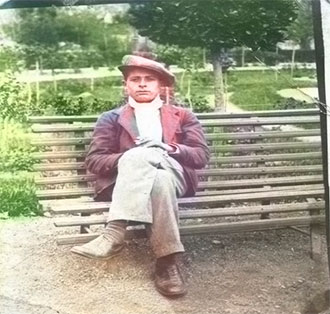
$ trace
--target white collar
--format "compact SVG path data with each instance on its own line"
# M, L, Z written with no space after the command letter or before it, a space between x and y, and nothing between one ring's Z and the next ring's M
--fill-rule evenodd
M151 102L147 103L139 103L134 100L131 96L129 96L128 101L129 105L135 109L143 109L141 108L148 109L146 108L157 110L163 105L163 101L161 99L159 95L157 95Z

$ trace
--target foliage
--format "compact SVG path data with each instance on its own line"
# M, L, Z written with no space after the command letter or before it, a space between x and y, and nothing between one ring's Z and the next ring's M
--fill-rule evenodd
M27 116L33 112L37 110L35 103L27 101L28 97L26 89L19 83L15 80L12 74L8 74L0 78L0 118L14 118L18 121L26 121Z
M283 50L279 49L277 52L271 51L260 51L262 50L257 51L245 50L244 55L244 59L245 63L255 63L260 64L260 60L264 63L269 66L275 65L281 62L286 62L291 63L292 57L292 50ZM312 50L295 50L295 58L296 62L307 63L311 63L315 62L315 52ZM232 51L232 55L234 59L237 66L242 66L242 49L240 48Z
M19 70L19 66L20 62L19 54L17 50L13 48L7 47L0 47L0 71L3 72L7 70L10 70L14 71Z
M203 67L203 52L201 48L195 47L181 48L176 45L157 45L155 52L160 60L166 64L171 65L176 65L186 70L190 70L197 69Z
M275 104L274 109L278 110L295 109L302 109L313 108L317 107L317 104L311 103L304 101L297 100L291 97L289 98L282 99L276 103Z
M81 97L74 97L70 96L59 93L49 98L48 98L43 101L43 107L47 108L51 108L54 109L54 114L61 115L79 115L83 114L86 110L86 104Z
M300 48L305 49L310 49L310 43L313 38L313 23L312 4L312 0L298 0L297 17L292 24L288 27L287 34L288 39L292 40L296 43L300 45Z
M227 0L223 1L213 0L182 0L182 1L150 2L130 6L130 23L138 29L141 35L146 36L158 43L176 45L183 47L205 47L212 51L218 51L222 48L229 48L245 46L255 49L265 49L274 46L283 39L283 32L295 16L295 3L291 0L280 0L269 2L262 0Z
M7 173L0 173L0 213L4 213L10 216L33 216L42 214L42 208L38 201L36 194L36 187L32 177L28 174L22 172L17 174Z
M42 107L48 111L48 114L65 115L72 115L93 114L100 113L117 107L119 102L114 102L110 100L106 100L94 97L93 95L89 95L92 97L74 96L67 94L57 93L55 94L49 94L47 98L42 101Z
M27 127L11 119L5 118L7 119L0 120L0 169L3 171L12 172L24 170L32 170L32 167L35 161L30 154L37 149L31 145L31 140L29 130Z
M106 23L95 11L89 10L66 10L53 7L49 8L43 8L23 9L18 11L18 21L13 23L5 28L7 33L11 37L22 46L21 52L27 66L30 67L38 60L42 68L65 68L69 67L76 68L90 66L110 66L119 63L123 54L127 53L131 48L129 43L132 31L128 24L120 20L115 20L112 24Z
M212 110L212 109L209 105L208 100L203 96L193 94L191 97L190 102L191 100L193 112L199 113L206 112L211 112ZM185 99L184 102L187 103L189 99Z

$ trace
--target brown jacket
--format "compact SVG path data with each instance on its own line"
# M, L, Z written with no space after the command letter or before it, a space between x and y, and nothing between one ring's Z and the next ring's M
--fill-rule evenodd
M95 195L95 200L104 200L111 199L112 189L116 179L117 171L117 164L119 159L125 151L135 147L134 139L139 135L134 114L134 109L127 104L122 107L103 113L99 118L94 129L93 138L86 159L86 166L89 172L96 174ZM195 169L203 168L207 164L209 157L209 152L201 125L193 113L186 109L171 105L163 105L160 110L161 120L163 132L163 142L169 144L175 144L179 149L179 153L170 155L174 158L183 166L185 173L185 177L188 184L188 189L185 196L191 196L195 193L198 181Z

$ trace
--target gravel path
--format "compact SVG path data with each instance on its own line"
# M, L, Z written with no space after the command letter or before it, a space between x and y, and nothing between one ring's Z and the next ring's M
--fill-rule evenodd
M315 263L309 256L309 237L291 230L197 237L185 237L183 241L187 251L183 261L184 272L189 286L189 292L184 298L171 300L159 295L154 289L152 280L153 258L146 240L129 242L123 254L107 262L86 259L71 254L68 246L57 246L54 239L59 230L55 230L49 217L30 219L0 221L0 314L89 314L112 313L118 314L143 313L151 314L172 313L198 314L202 313L239 314L273 313L298 314L328 313L329 297L327 291L329 284L325 255L320 263Z

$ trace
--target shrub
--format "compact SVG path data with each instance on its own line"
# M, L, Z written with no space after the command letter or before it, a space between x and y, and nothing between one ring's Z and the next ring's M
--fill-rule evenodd
M120 105L118 102L116 102L95 98L90 102L88 113L92 114L101 113L107 111L108 111L117 107Z
M16 71L19 70L19 65L21 64L22 66L22 63L19 58L18 52L13 48L7 47L1 47L0 50L0 71L2 72L8 70L12 70Z
M43 101L43 105L42 106L46 108L49 107L53 108L55 112L53 113L60 115L79 115L83 114L86 110L86 105L87 105L81 97L73 97L69 95L65 95L61 93L57 93L59 94L52 95Z
M24 173L23 172L18 174L4 173L0 173L0 213L5 214L9 216L33 216L42 214L42 207L39 203L36 194L36 186L32 177L30 174Z
M31 111L31 107L26 100L26 96L22 87L14 78L11 74L8 74L0 79L0 118L14 118L20 121L25 121L27 116Z
M50 114L65 115L95 114L110 110L118 106L118 102L114 102L109 100L105 100L98 98L93 97L90 93L87 98L82 93L81 96L75 96L67 95L59 93L60 94L50 95L43 101L42 107L47 108Z
M183 103L187 104L190 103L192 104L192 108L195 113L209 112L213 111L211 107L209 105L208 101L205 97L198 95L192 95L189 101L188 97L184 99Z
M35 161L30 154L36 150L36 148L31 145L31 140L29 131L27 127L22 124L11 119L6 119L0 120L0 169L3 171L13 172L23 170L32 170L32 167Z
M284 98L279 101L275 103L275 107L274 109L284 110L287 109L302 109L313 108L317 107L317 105L313 103L309 103L305 101L303 101L297 100L291 97L289 98Z

